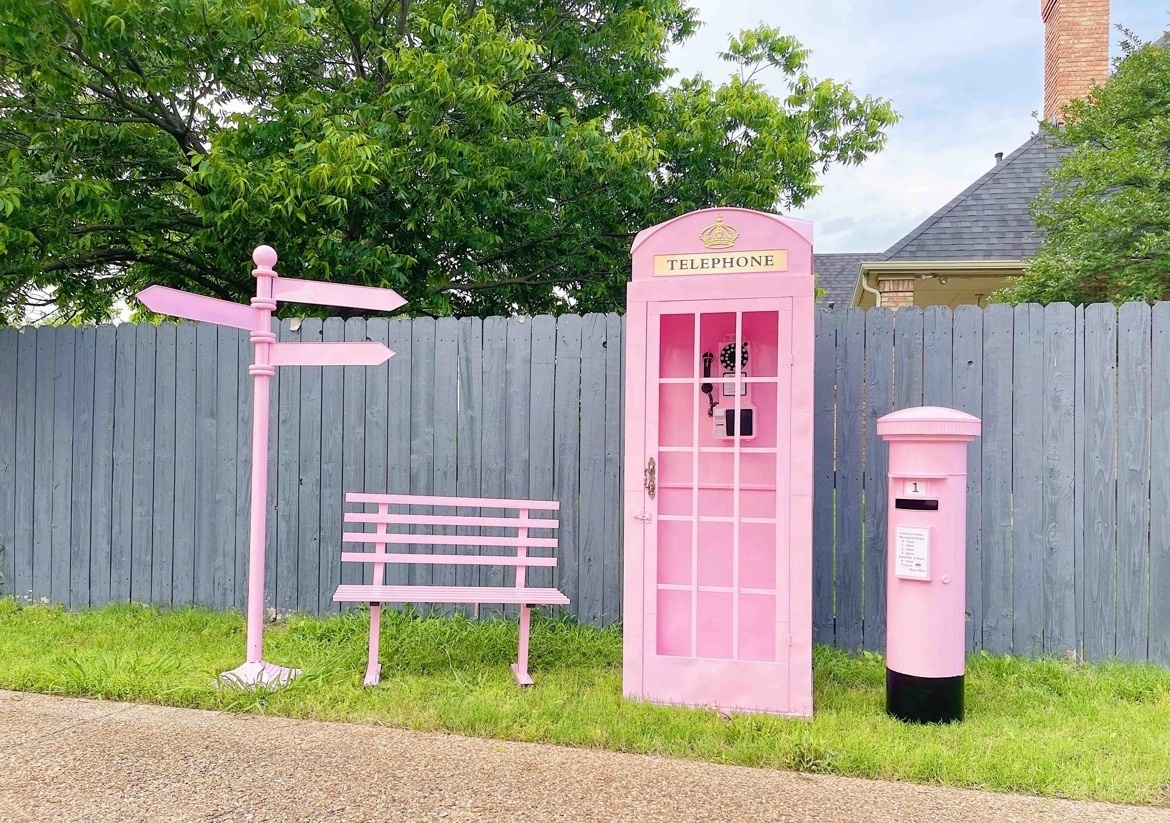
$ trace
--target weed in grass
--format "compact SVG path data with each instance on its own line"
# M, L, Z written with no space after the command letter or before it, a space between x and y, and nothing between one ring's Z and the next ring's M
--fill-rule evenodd
M304 670L288 688L273 692L217 687L216 675L239 664L244 644L244 617L190 608L171 610L122 605L77 613L42 605L23 605L0 599L0 688L135 701L236 712L367 723L697 759L706 761L1121 802L1164 804L1170 802L1170 673L1152 667L1117 664L1086 665L1063 659L1031 661L981 654L969 659L966 722L948 726L913 726L895 722L884 714L884 659L874 654L851 655L820 647L813 656L816 715L812 721L651 705L622 699L620 629L599 630L548 617L534 620L530 656L536 688L518 690L507 666L515 656L517 627L513 621L430 617L407 610L383 612L382 684L363 689L369 613L356 609L324 620L294 614L266 629L266 658Z

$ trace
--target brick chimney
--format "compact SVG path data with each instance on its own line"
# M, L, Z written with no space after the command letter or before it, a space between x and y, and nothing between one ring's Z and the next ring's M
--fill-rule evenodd
M1092 86L1104 84L1109 75L1110 0L1041 0L1042 17L1046 30L1045 53L1045 96L1044 119L1049 122L1059 122L1061 109L1072 100L1086 97Z

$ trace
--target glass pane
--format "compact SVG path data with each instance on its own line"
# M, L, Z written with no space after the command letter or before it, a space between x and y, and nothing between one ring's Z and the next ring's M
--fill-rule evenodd
M757 589L774 589L776 585L776 544L777 526L773 524L759 524L749 523L739 525L739 574L740 588Z
M708 522L700 521L698 529L697 564L699 586L728 587L733 586L734 526L730 522Z
M658 590L656 647L658 655L679 656L691 656L692 596L690 591L666 590Z
M659 440L661 446L690 446L692 442L695 398L694 394L696 390L693 385L679 384L664 384L659 387Z
M746 370L752 377L775 377L778 373L778 314L775 310L761 312L744 312L742 321L743 337L748 344L749 360Z
M733 659L733 598L731 593L713 592L699 592L697 596L697 643L696 656L705 658L726 659Z
M698 367L695 355L694 330L694 315L690 314L662 315L660 329L660 377L679 378L688 378L696 376Z
M658 481L660 486L673 486L684 485L689 487L692 478L693 468L693 453L661 452L658 458Z
M668 521L658 520L657 578L660 584L690 585L692 578L692 523L688 521Z
M771 662L776 659L776 633L775 597L768 595L741 595L739 599L739 659L744 660Z

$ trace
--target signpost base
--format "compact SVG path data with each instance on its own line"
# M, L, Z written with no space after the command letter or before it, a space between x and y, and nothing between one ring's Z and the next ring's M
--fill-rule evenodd
M298 669L284 667L263 661L259 662L247 662L233 670L222 673L219 677L220 682L229 685L240 687L258 687L272 689L286 686L302 672Z

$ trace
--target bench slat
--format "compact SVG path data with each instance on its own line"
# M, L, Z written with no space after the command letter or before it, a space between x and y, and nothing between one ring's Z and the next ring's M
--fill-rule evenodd
M433 554L392 554L373 552L343 552L341 556L342 562L386 563L407 564L416 563L462 565L536 566L545 567L556 567L558 559L551 557L525 557L490 555L485 556Z
M419 603L498 603L556 605L569 605L569 599L557 589L504 587L387 586L358 585L340 585L333 595L334 602Z
M555 519L522 519L515 517L436 516L428 515L396 514L382 514L375 512L344 512L345 523L399 524L406 525L429 525L463 527L522 528L537 529L558 529L559 521Z
M559 501L553 501L429 496L413 495L389 495L351 492L346 494L346 502L353 503L400 505L437 506L469 508L524 509L539 511L559 511Z
M344 543L352 543L440 545L510 547L557 548L558 541L554 538L508 537L500 537L476 535L445 535L392 533L380 534L376 532L346 532L341 536Z

